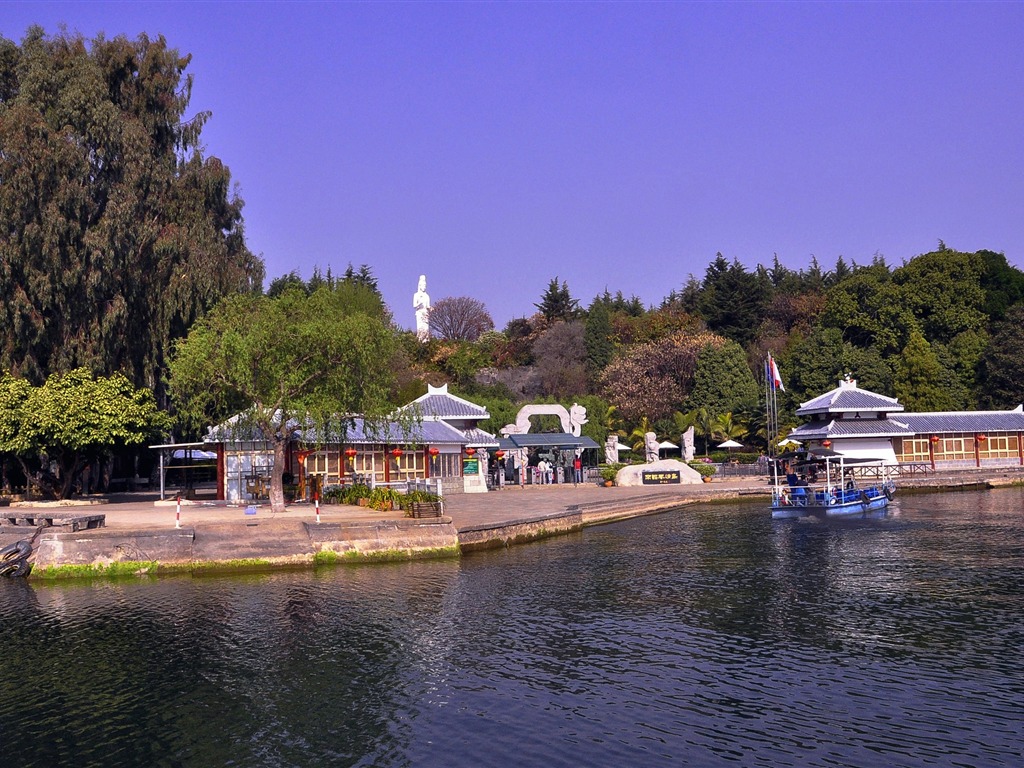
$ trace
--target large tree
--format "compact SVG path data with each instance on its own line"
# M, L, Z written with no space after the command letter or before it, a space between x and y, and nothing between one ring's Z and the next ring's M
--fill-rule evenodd
M193 326L187 337L177 344L170 365L170 389L179 412L195 427L240 411L237 429L260 434L272 446L274 457L270 496L274 510L284 509L283 476L286 445L297 433L312 429L321 432L344 427L343 414L362 413L371 424L382 419L391 410L392 358L397 348L396 333L376 292L363 285L343 281L332 289L323 286L308 296L298 287L287 288L277 299L248 293L229 297Z
M1024 403L1024 304L1019 304L1010 308L1002 322L997 324L991 342L982 359L980 381L980 402L983 407L998 409L1013 408Z
M950 380L956 378L941 365L931 346L920 331L914 329L895 366L894 385L894 393L908 411L925 412L951 410L955 407L955 401L950 390Z
M84 464L119 446L138 445L167 427L167 415L158 411L151 390L136 388L121 374L97 378L82 368L63 374L53 374L42 386L34 387L24 380L5 373L0 379L0 451L16 456L26 476L35 476L42 492L53 498L67 498Z
M478 300L470 297L444 297L433 304L428 313L428 321L430 329L435 336L442 339L453 340L475 341L484 333L494 329L494 323L484 304Z
M164 366L171 343L224 294L261 285L263 265L245 248L240 200L232 191L229 171L216 157L204 157L199 135L209 113L187 115L193 78L184 72L190 60L159 39L97 36L92 42L67 32L48 38L40 27L30 28L20 46L0 37L0 296L0 365L38 385L51 373L83 366L98 374L123 370L136 385L153 388L162 400Z

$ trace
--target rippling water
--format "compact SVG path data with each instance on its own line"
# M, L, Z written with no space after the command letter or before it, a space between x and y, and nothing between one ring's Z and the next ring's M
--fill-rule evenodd
M575 535L451 561L346 567L263 575L41 585L0 580L0 742L5 766L156 766L1021 766L1024 747L1024 492L1006 491L903 497L885 518L853 521L772 521L761 505L718 505L592 528Z

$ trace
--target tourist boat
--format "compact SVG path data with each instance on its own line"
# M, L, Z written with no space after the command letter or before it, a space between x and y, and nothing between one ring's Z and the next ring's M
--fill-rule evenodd
M842 516L859 515L886 509L894 497L895 486L889 473L889 465L877 459L848 458L837 452L822 448L789 452L776 457L773 463L772 518L789 518L813 515L828 516Z

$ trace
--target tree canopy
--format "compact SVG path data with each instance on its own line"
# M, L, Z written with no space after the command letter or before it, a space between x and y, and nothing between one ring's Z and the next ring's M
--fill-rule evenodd
M43 385L35 387L22 378L5 373L0 378L0 451L17 457L26 476L35 475L42 491L53 498L67 498L84 463L115 447L141 444L169 426L166 414L158 411L151 390L135 387L123 375L116 373L109 377L95 377L83 367L69 372L50 376Z
M199 135L210 113L188 114L193 77L185 74L190 58L169 47L163 37L92 39L67 33L48 38L40 27L31 27L20 46L0 37L0 293L0 365L38 385L51 373L83 367L101 375L123 370L136 385L151 387L162 400L164 365L172 342L224 294L258 288L263 278L263 265L244 245L240 198L231 189L230 171L215 157L204 157Z
M387 311L373 290L361 284L342 282L333 289L323 286L308 296L295 286L274 297L244 293L228 297L194 325L186 338L177 343L170 365L170 388L180 414L195 427L240 411L238 429L257 429L273 447L275 459L270 500L275 509L283 508L283 463L285 446L295 433L311 429L322 431L340 428L344 414L362 413L368 420L380 419L393 408L391 359L397 348L396 333L387 321Z

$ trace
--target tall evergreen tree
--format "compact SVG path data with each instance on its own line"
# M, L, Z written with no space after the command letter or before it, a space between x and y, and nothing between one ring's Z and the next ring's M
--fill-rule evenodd
M923 412L951 410L955 407L954 399L943 382L947 377L931 346L920 331L915 329L910 334L908 342L896 364L894 383L895 394L907 410L913 412Z
M98 374L126 371L134 383L162 393L164 368L172 342L225 293L255 290L262 284L263 266L244 245L240 199L231 192L230 172L216 157L204 157L199 134L210 113L201 112L186 121L193 77L184 74L190 58L168 47L164 39L97 38L88 42L79 35L46 36L40 27L31 27L20 46L0 37L0 284L0 365L40 385L50 373L85 367Z
M594 382L611 360L614 350L614 343L611 338L612 333L611 314L606 303L596 298L588 312L585 327L584 340L586 351L587 369Z
M564 320L565 321L575 319L579 313L579 301L572 298L566 281L559 282L556 276L551 281L542 297L540 302L534 305L548 321Z
M1000 409L1013 408L1024 403L1024 304L1017 304L1008 310L1004 321L997 325L989 347L982 358L979 386L981 391L979 398L982 407Z

